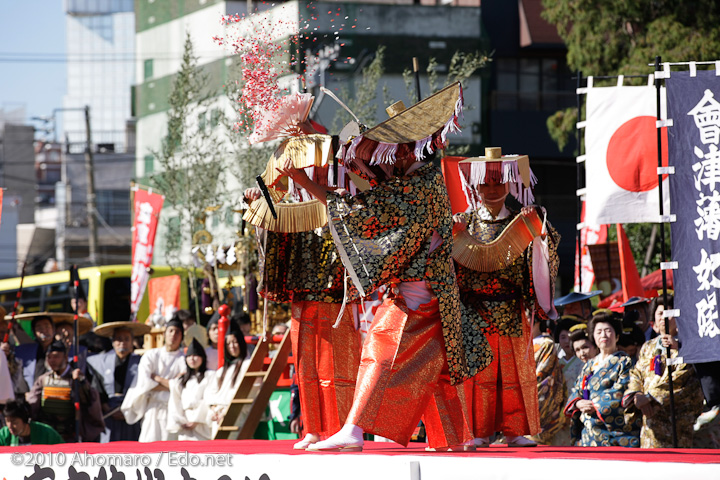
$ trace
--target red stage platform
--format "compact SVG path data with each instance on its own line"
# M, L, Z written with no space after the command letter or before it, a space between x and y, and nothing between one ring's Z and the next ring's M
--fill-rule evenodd
M387 479L430 480L439 479L511 479L554 480L568 476L576 476L584 480L616 478L676 478L698 480L720 480L720 452L716 450L695 450L556 447L518 448L494 446L473 452L425 452L423 444L413 443L407 449L393 443L367 442L364 451L359 453L310 453L292 450L293 441L219 440L206 442L166 442L146 443L120 442L108 444L69 444L50 446L0 447L0 476L8 480L66 480L121 480L120 472L129 480L246 480L287 480L314 479L370 480Z

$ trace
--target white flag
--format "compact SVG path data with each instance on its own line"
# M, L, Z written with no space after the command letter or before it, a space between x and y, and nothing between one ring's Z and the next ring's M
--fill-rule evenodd
M659 203L657 165L656 88L651 86L633 87L632 86L588 88L585 135L586 165L586 224L596 224L657 222L659 215ZM666 174L663 181L665 214L669 214L669 188ZM662 128L663 165L667 165L667 128ZM662 112L665 103L663 89ZM664 112L661 117L666 118Z

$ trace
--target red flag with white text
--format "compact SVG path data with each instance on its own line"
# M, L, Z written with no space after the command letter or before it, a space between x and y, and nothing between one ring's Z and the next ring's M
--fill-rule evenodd
M147 285L149 277L147 269L152 262L156 232L164 199L163 195L155 194L145 190L137 189L134 195L134 216L132 256L131 291L131 316L134 321Z

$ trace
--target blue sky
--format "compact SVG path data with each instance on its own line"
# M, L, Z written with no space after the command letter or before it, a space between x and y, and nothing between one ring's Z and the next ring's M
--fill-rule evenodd
M65 19L62 0L0 0L0 109L9 110L21 106L25 106L27 115L26 122L33 116L49 116L54 108L61 107L63 96L66 90L66 65L63 60L65 52Z

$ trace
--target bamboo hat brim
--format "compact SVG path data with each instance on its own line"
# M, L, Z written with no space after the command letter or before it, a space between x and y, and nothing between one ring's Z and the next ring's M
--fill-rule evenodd
M454 116L458 99L461 98L458 81L397 114L363 133L365 138L379 142L393 144L410 143L431 136L444 127L450 118Z
M108 338L112 338L115 330L120 328L123 329L130 329L133 337L143 336L151 331L151 327L143 323L128 321L117 321L115 322L108 322L96 327L94 331L97 335Z
M55 325L62 323L73 323L75 314L63 312L35 312L33 313L26 313L15 315L15 321L31 321L36 318L43 317L49 318ZM79 335L85 334L93 329L93 321L83 316L79 316L78 319L79 323L78 328ZM5 320L10 320L10 316L5 316Z

